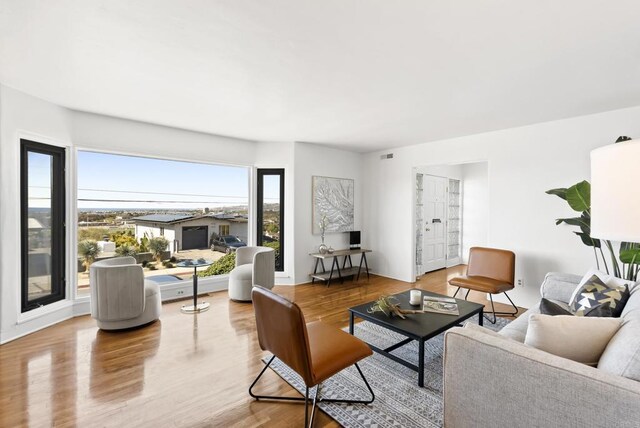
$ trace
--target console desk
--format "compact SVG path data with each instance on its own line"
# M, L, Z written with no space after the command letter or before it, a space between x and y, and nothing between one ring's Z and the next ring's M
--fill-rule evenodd
M314 271L311 275L312 281L312 285L316 280L325 282L328 287L333 279L338 279L343 282L344 278L356 276L356 280L358 280L364 264L364 270L367 275L367 279L369 279L369 270L366 257L366 253L372 252L366 249L346 249L342 250L336 250L332 253L312 253L309 255L316 259ZM351 256L361 254L360 262L357 267L353 267ZM326 271L324 261L331 258L331 267L330 271ZM339 257L344 257L340 268ZM320 266L323 271L318 271ZM349 266L346 265L348 260Z

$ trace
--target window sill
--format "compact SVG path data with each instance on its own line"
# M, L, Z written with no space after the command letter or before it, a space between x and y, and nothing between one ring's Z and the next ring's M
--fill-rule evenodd
M62 309L71 308L74 303L70 300L62 300L19 314L15 325L19 325L27 323L39 318L49 315L58 311Z

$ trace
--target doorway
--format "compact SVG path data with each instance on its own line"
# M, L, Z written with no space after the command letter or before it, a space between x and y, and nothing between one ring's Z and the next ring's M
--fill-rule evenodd
M416 272L419 276L424 273L460 264L461 236L460 226L461 222L460 189L460 180L456 178L451 178L416 172Z
M418 167L413 168L414 184L414 228L415 270L416 277L432 271L458 265L466 262L466 254L471 246L487 246L488 216L488 162L475 162L462 164Z

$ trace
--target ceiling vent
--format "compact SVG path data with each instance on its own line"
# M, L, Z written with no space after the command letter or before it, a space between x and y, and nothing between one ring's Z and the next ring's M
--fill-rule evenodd
M387 159L392 159L394 155L392 154L394 153L387 153L389 154L384 154L380 156L381 161L382 160Z

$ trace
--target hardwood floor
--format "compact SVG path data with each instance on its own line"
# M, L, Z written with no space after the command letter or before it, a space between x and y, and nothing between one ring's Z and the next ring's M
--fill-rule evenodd
M115 333L99 331L89 316L77 317L10 343L0 346L0 427L139 427L227 426L234 427L277 426L303 426L304 410L299 404L256 402L249 398L247 388L262 367L260 359L264 354L259 347L255 331L252 305L230 302L225 291L202 297L212 305L210 310L196 316L179 313L183 302L164 303L161 320L145 328ZM347 308L385 294L391 294L415 287L451 295L454 290L446 284L447 279L464 272L464 265L428 274L415 284L374 276L356 283L348 281L328 287L308 284L295 287L275 287L275 291L298 303L302 308L308 321L320 319L338 327L345 327L348 322ZM261 391L270 394L298 394L273 372L268 371L261 381ZM316 420L316 426L338 426L321 411ZM486 303L482 294L471 292L470 300ZM498 305L497 310L506 309L507 305Z

